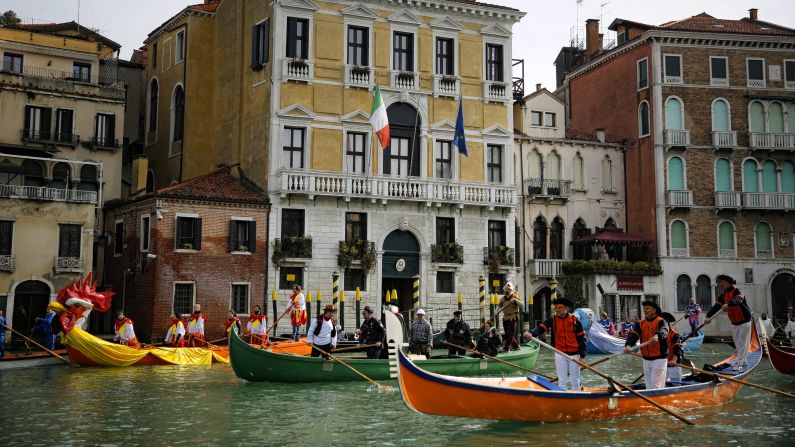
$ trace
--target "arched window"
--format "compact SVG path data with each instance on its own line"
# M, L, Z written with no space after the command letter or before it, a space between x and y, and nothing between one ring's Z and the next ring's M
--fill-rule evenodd
M777 102L774 102L769 105L768 114L768 132L773 133L784 133L784 120L783 109L781 104Z
M790 193L795 192L795 163L791 161L786 161L781 164L781 192ZM795 115L795 109L791 112Z
M563 246L564 248L564 226L560 218L561 217L556 217L550 225L550 259L564 259Z
M736 253L734 233L734 228L733 223L726 221L720 223L718 228L719 248L719 257L733 258L736 257Z
M612 217L608 217L604 224L604 228L617 228L617 225L615 221Z
M671 251L670 255L679 257L684 256L689 256L687 233L687 229L685 223L681 220L675 220L671 223L670 230L670 237Z
M696 293L697 303L703 309L701 310L707 311L712 305L713 300L712 297L712 286L710 278L706 275L701 275L697 278L696 289Z
M743 162L743 192L759 192L758 175L757 171L758 165L754 160L748 159Z
M602 187L603 191L613 191L612 172L612 161L609 156L606 155L602 162Z
M185 98L183 86L179 85L175 88L172 100L172 141L180 141L183 139L184 127L184 116Z
M574 187L578 189L584 189L585 186L584 181L585 176L584 173L584 162L581 153L577 152L574 157L573 162L573 179Z
M155 188L155 180L154 173L151 169L147 172L146 185L146 192L153 192Z
M678 276L676 281L677 305L677 310L682 311L686 310L686 307L692 295L692 286L690 276L683 274Z
M97 170L96 166L92 165L82 165L80 172L80 181L78 185L78 190L89 191L98 191L98 183Z
M552 180L557 180L561 178L561 168L560 157L554 150L548 154L546 162L546 168L544 172L544 178Z
M543 171L541 155L536 150L532 150L528 155L527 165L528 169L528 194L542 194L542 179Z
M759 222L755 228L755 236L756 258L773 258L772 243L772 232L769 224L765 222Z
M24 186L28 186L39 187L44 186L44 177L43 172L44 172L42 164L33 160L26 160L21 164L24 171Z
M157 79L153 79L150 87L149 102L149 114L148 131L153 132L157 130L158 107L158 103L159 87Z
M712 130L720 132L725 131L730 131L731 129L728 103L722 99L716 99L712 105Z
M573 226L572 236L572 240L575 241L582 237L586 236L591 234L591 230L587 226L585 222L582 218L578 218L575 222ZM579 244L574 244L574 254L573 252L574 259L588 259L588 256L586 254L588 249L586 246Z
M755 101L750 104L749 108L750 132L761 133L765 132L765 127L764 106L759 101Z
M716 162L716 191L721 192L725 192L732 191L732 175L731 164L729 160L724 158L719 158Z
M682 159L679 157L675 156L670 158L669 157L668 168L668 189L678 191L685 190L684 167Z
M650 132L649 117L649 107L648 102L644 101L640 103L638 111L639 129L639 137L648 136Z
M538 216L534 222L533 227L533 255L534 259L547 259L547 227L545 219L542 216Z
M762 171L761 175L762 185L762 192L778 192L778 187L776 165L774 161L771 160L767 160L762 163Z
M666 100L665 107L665 116L666 118L665 129L683 129L683 106L681 100L674 97L670 97Z
M52 188L63 189L68 189L69 187L70 174L71 172L69 165L63 162L58 162L53 168L52 180L50 185Z

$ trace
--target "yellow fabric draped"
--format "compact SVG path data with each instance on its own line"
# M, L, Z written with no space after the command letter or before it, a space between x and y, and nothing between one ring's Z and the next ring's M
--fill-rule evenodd
M129 366L141 360L146 354L151 354L169 363L177 365L210 365L213 361L218 362L229 363L228 359L208 349L198 348L157 348L138 349L105 341L90 334L75 326L70 332L62 337L62 343L77 350L96 363L107 366Z

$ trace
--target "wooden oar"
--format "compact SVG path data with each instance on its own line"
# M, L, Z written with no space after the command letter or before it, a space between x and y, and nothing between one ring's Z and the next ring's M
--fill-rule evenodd
M244 331L243 336L249 335L252 339L254 342L257 338L259 340L260 344L269 344L270 342L267 336L265 337L260 336L259 334L255 334L247 331Z
M628 354L626 352L622 351L618 353L613 354L589 364L592 367L599 364L607 361L622 355ZM632 354L638 352L641 348L651 344L651 340L650 340L640 345L636 346L632 348ZM555 382L559 380L557 376L550 381Z
M334 353L343 352L358 350L369 348L378 346L376 342L372 344L362 345L358 345L350 347L333 349L332 350L331 352L336 352Z
M443 343L449 346L459 349L468 351L502 363L508 365L517 369L523 370L548 379L552 379L552 377L532 370L504 360L481 352L475 349L467 348L450 343L444 340Z
M501 306L495 314L488 318L486 322L485 322L476 330L472 332L473 335L478 332L482 331L485 326L488 322L490 320L493 322L496 317L506 308Z
M304 342L311 347L326 355L333 360L349 369L361 377L374 384L379 386L381 390L386 391L393 391L393 388L382 384L374 380L338 358L330 353L325 351L316 345L312 343Z
M266 329L265 334L267 334L270 330L275 328L279 321L288 313L292 310L292 305L287 308L283 314L282 314L276 319L271 327Z
M702 328L708 324L709 323L705 321L693 331L682 339L681 343L683 343L688 339L692 337L698 333ZM717 312L710 318L710 322L722 312L723 312L723 308L722 308Z
M688 366L684 365L678 365L684 368L696 372L702 373L723 379L760 389L784 396L786 397L795 398L795 395L782 391L760 385L726 375L712 372L693 367Z
M40 344L34 340L22 334L8 326L4 324L0 323L0 327L1 326L9 330L13 333L23 338L41 348L50 354L66 363L71 365L71 362L67 359L54 352Z
M696 424L672 410L665 407L633 389L617 381L610 376L596 369L585 363L573 358L559 350L537 339L535 340L542 346L559 354L565 358L576 363L581 366L591 371L607 380L619 386L637 397L641 398L648 403L669 414L675 417L679 420L689 425L694 425Z

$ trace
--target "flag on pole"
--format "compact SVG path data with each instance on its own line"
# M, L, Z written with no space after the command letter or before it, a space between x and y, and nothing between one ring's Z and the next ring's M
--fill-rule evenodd
M458 151L465 156L469 157L468 156L466 145L464 123L462 104L462 99L459 95L459 105L454 134L453 145L457 147Z
M380 88L376 85L375 87L374 100L371 111L370 121L382 149L384 149L389 145L390 139L390 135L388 119L386 109L381 97Z

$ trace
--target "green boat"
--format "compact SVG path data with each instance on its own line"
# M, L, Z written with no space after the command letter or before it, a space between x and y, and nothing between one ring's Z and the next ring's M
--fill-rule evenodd
M235 335L230 339L229 350L230 362L235 373L240 378L251 381L296 382L328 382L365 380L349 369L333 360L299 355L276 353L250 345ZM473 376L516 373L517 369L509 365L494 360L469 357L453 357L449 358L416 359L415 363L427 371L448 375ZM374 380L390 380L390 360L384 359L347 358L341 355L336 355L339 359ZM540 347L536 343L532 342L521 346L518 350L499 354L498 358L528 369L534 369Z

